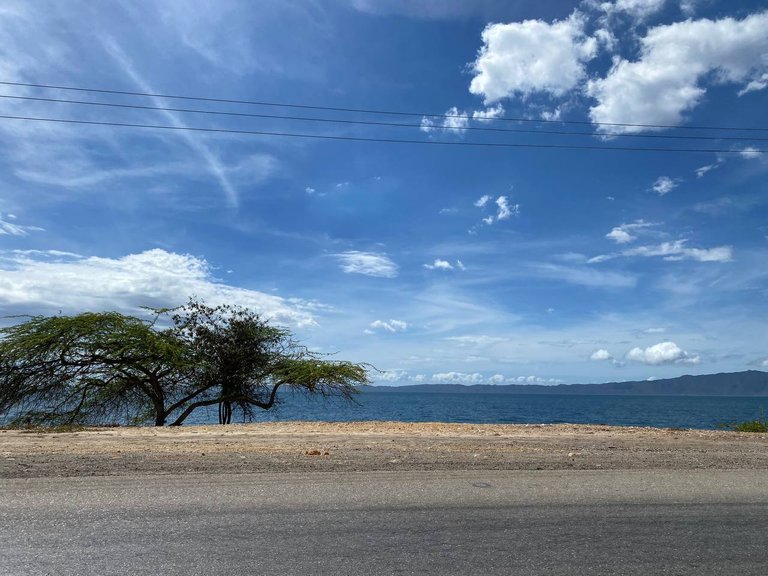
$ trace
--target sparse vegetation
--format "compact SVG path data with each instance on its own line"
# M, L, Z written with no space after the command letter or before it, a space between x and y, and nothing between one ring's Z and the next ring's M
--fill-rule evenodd
M736 423L732 423L723 425L720 427L729 429L738 432L763 433L768 432L768 420L765 415L764 409L761 406L760 414L757 419Z

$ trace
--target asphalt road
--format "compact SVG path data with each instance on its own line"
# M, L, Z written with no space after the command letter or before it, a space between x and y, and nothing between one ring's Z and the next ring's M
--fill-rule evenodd
M0 575L7 576L46 575L282 575L475 574L479 575L668 574L725 574L765 576L768 559L768 480L764 471L521 471L513 472L440 472L252 475L202 475L0 480Z

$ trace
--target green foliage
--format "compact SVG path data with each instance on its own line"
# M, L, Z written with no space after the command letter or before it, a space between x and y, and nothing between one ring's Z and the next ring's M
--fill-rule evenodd
M218 404L220 424L230 423L234 414L239 412L246 421L254 417L256 409L268 409L276 404L278 388L285 386L296 388L313 394L339 396L349 399L357 390L355 386L368 383L366 365L327 361L298 344L287 330L272 326L253 311L241 307L226 305L212 307L191 299L185 306L169 311L174 327L174 334L186 343L194 359L195 369L192 377L201 393L186 407L173 424L180 425L196 408Z
M732 429L738 432L750 432L763 433L768 432L768 421L764 420L753 420L740 423L734 425Z
M768 432L768 420L765 415L763 408L761 406L760 414L757 419L736 423L727 424L720 426L723 428L727 428L737 432L764 433Z
M119 421L135 424L150 421L162 426L174 415L173 425L180 425L195 409L218 404L220 423L229 423L236 412L249 421L257 410L274 407L280 387L291 387L308 393L350 399L359 385L368 383L367 365L328 360L298 344L288 330L273 326L248 309L228 305L211 307L192 299L185 305L175 309L155 310L157 320L153 323L115 312L87 313L74 316L34 317L0 331L0 414L12 414L12 424L31 426L70 426ZM155 327L161 319L171 326L162 330Z
M155 331L150 324L137 318L113 312L80 314L75 316L33 317L25 322L0 330L0 413L14 408L17 423L33 425L81 424L119 419L142 421L154 416L155 423L162 424L167 416L166 404L168 399L184 393L185 385L182 376L189 362L187 349L170 331Z

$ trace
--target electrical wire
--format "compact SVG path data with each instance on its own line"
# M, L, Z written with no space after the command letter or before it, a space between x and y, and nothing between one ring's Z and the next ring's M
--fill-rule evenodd
M621 151L708 153L733 154L742 152L737 150L695 148L691 149L679 148L662 148L619 146L577 145L525 143L472 142L460 141L418 140L379 138L293 133L264 131L161 125L81 120L4 115L0 115L0 119L46 122L85 125L185 131L247 135L256 135L331 140L386 143L433 145L475 147L512 148L532 148L584 150ZM753 153L768 153L768 149L753 149Z
M325 106L279 102L217 98L183 95L177 95L92 88L43 84L0 81L0 85L27 87L121 95L224 103L267 106L355 113L408 116L417 116L448 119L473 119L473 116L462 114L442 114L385 110ZM643 128L654 129L684 129L695 130L768 132L768 127L691 126L680 126L660 124L619 123L566 120L557 120L535 119L515 117L497 117L492 120L537 123L545 124L550 123L590 125L612 127Z
M301 121L358 125L415 128L425 128L422 124L324 118L222 111L137 105L131 104L100 102L0 94L0 98L27 101L58 103L165 112L191 113L208 115ZM443 129L447 131L476 131L506 133L544 134L574 136L601 136L593 132L575 131L540 130L513 128L503 128L468 126L460 126L447 128L436 126L435 129ZM654 134L622 134L611 134L610 138L617 137L697 140L754 141L768 141L768 137L707 136Z

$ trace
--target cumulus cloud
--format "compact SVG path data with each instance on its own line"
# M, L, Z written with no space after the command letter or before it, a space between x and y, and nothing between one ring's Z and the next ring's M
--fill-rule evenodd
M0 301L5 309L32 314L61 310L74 313L87 310L117 310L133 313L139 312L141 306L171 307L183 304L191 295L212 304L232 303L246 306L275 321L300 326L316 324L313 312L317 305L307 301L283 298L248 289L227 285L213 278L207 261L194 256L153 249L117 258L87 257L63 251L21 251L7 252L0 254Z
M668 193L678 186L678 182L677 181L665 176L661 176L656 180L652 186L652 190L662 196L666 195Z
M391 319L387 321L376 320L370 324L368 330L367 328L366 333L372 333L375 331L383 331L391 333L400 332L407 330L408 326L407 322L399 320Z
M446 372L444 373L436 373L432 375L432 381L436 383L459 384L480 384L484 382L484 378L482 374L478 373Z
M502 105L500 103L492 107L489 107L483 110L477 110L472 113L472 118L481 122L486 122L502 117L505 111Z
M584 33L585 19L580 13L575 12L567 19L550 23L540 20L528 20L504 24L496 23L488 25L482 33L483 45L472 67L475 75L470 83L470 92L483 97L487 105L507 97L524 96L539 92L544 92L559 96L576 87L585 76L585 64L597 55L597 41Z
M597 361L611 360L613 358L612 354L608 351L604 349L598 349L593 352L590 356L590 360Z
M455 106L448 109L443 116L438 116L434 117L426 116L422 117L420 124L420 130L428 134L432 134L438 132L462 136L470 126L470 120L476 121L482 124L490 122L502 116L504 112L504 108L500 103L492 107L488 107L482 110L476 110L472 112L462 111Z
M633 62L618 57L605 78L589 81L586 92L598 101L590 110L592 122L656 125L678 125L683 122L685 113L695 108L705 94L704 79L721 84L728 83L745 84L759 90L768 64L768 12L761 12L739 20L733 18L689 20L651 28L641 42L640 58ZM642 126L613 126L601 125L599 130L604 133L636 133L650 129Z
M739 152L742 157L746 159L758 159L762 157L763 153L759 150L753 147L746 147Z
M618 227L614 227L610 232L606 234L605 238L612 240L618 244L625 244L633 241L638 237L632 234L638 232L636 231L655 226L655 223L646 222L641 219L631 223L622 224Z
M670 341L666 341L644 348L636 347L627 352L625 359L651 365L673 364L677 363L692 364L698 364L700 360L699 354L691 354L682 349L675 343Z
M358 251L347 251L335 255L342 270L346 273L350 273L361 274L376 277L395 278L398 274L398 267L386 254Z
M496 198L494 202L497 208L496 213L487 216L482 219L482 222L487 225L491 225L495 222L508 219L512 216L518 216L520 212L520 204L510 204L507 196L502 195ZM486 207L493 199L493 197L489 195L484 195L473 204L476 206L482 208Z
M506 196L499 196L496 201L498 211L496 216L496 220L507 220L510 216L519 214L519 204L510 205Z

